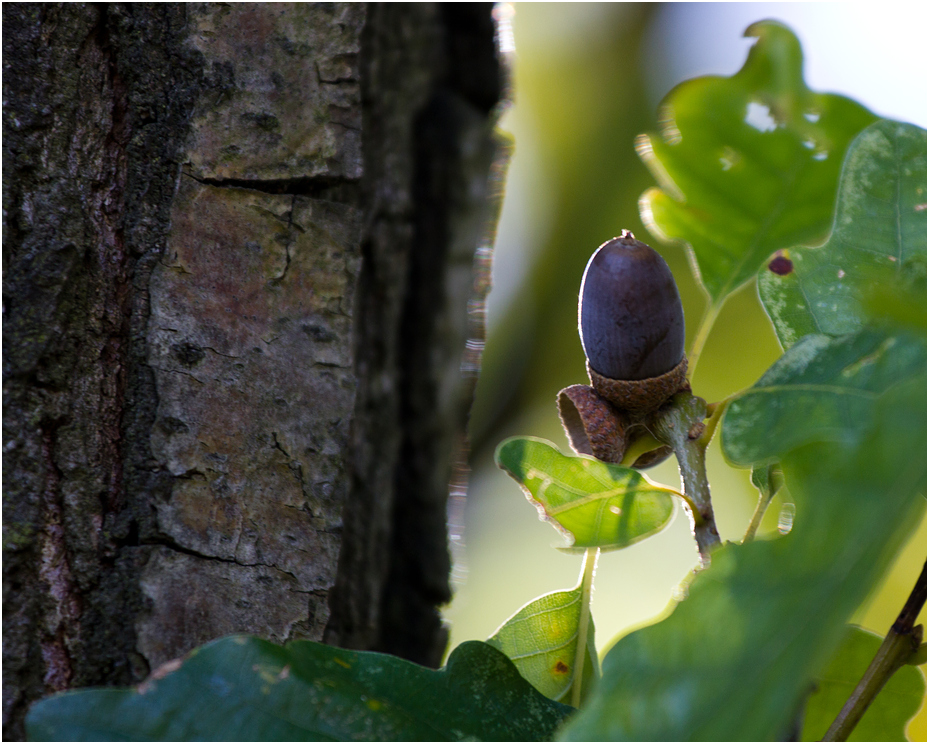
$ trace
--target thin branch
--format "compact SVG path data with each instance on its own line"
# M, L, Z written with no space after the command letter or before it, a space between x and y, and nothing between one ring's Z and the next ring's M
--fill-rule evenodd
M904 606L865 673L822 740L827 741L846 741L874 699L894 673L911 659L921 645L923 632L922 626L913 625L926 600L927 594L927 568L925 562L922 571Z
M656 414L653 424L654 435L661 441L671 446L677 458L688 510L691 516L692 530L703 565L708 565L711 550L721 542L715 522L705 464L706 444L701 440L706 428L704 421L707 411L706 402L686 391L673 396L670 404Z

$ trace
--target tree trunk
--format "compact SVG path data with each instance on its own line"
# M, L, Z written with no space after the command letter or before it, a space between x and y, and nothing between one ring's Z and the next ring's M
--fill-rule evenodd
M490 167L500 150L492 131L502 87L489 5L376 5L346 4L3 5L4 392L3 601L4 738L21 738L24 712L41 695L71 687L138 682L157 666L216 636L247 631L280 642L299 637L385 651L437 666L447 639L436 607L449 600L446 499L463 437L474 381L461 376L467 339L482 334L479 305L487 281L472 274L476 248L486 253Z

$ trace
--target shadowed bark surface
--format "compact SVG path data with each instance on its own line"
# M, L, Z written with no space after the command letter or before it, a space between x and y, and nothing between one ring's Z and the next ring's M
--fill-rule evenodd
M4 737L22 737L22 717L32 699L69 687L137 682L156 666L217 635L248 631L276 641L305 638L396 653L438 665L446 640L436 607L449 599L445 502L469 407L472 386L460 376L473 289L472 264L488 222L488 173L498 149L491 130L501 89L489 5L3 5L4 17L4 630Z

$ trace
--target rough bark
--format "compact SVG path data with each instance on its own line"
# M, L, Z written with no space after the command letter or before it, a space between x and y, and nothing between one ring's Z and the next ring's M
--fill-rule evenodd
M388 651L437 665L446 641L436 607L449 599L445 508L455 458L460 449L472 388L459 374L468 333L471 268L485 222L488 173L494 155L493 112L501 93L489 6L333 4L4 5L4 501L4 737L21 738L21 719L32 699L70 686L135 683L156 666L215 636L247 631L278 641L301 637Z

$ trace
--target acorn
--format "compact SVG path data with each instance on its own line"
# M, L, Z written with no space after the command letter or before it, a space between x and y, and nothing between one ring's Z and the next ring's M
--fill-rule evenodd
M581 285L579 304L579 329L592 387L621 411L640 417L657 409L675 393L687 387L687 362L684 352L684 315L679 293L670 269L659 254L625 229L620 236L602 244L588 262Z

